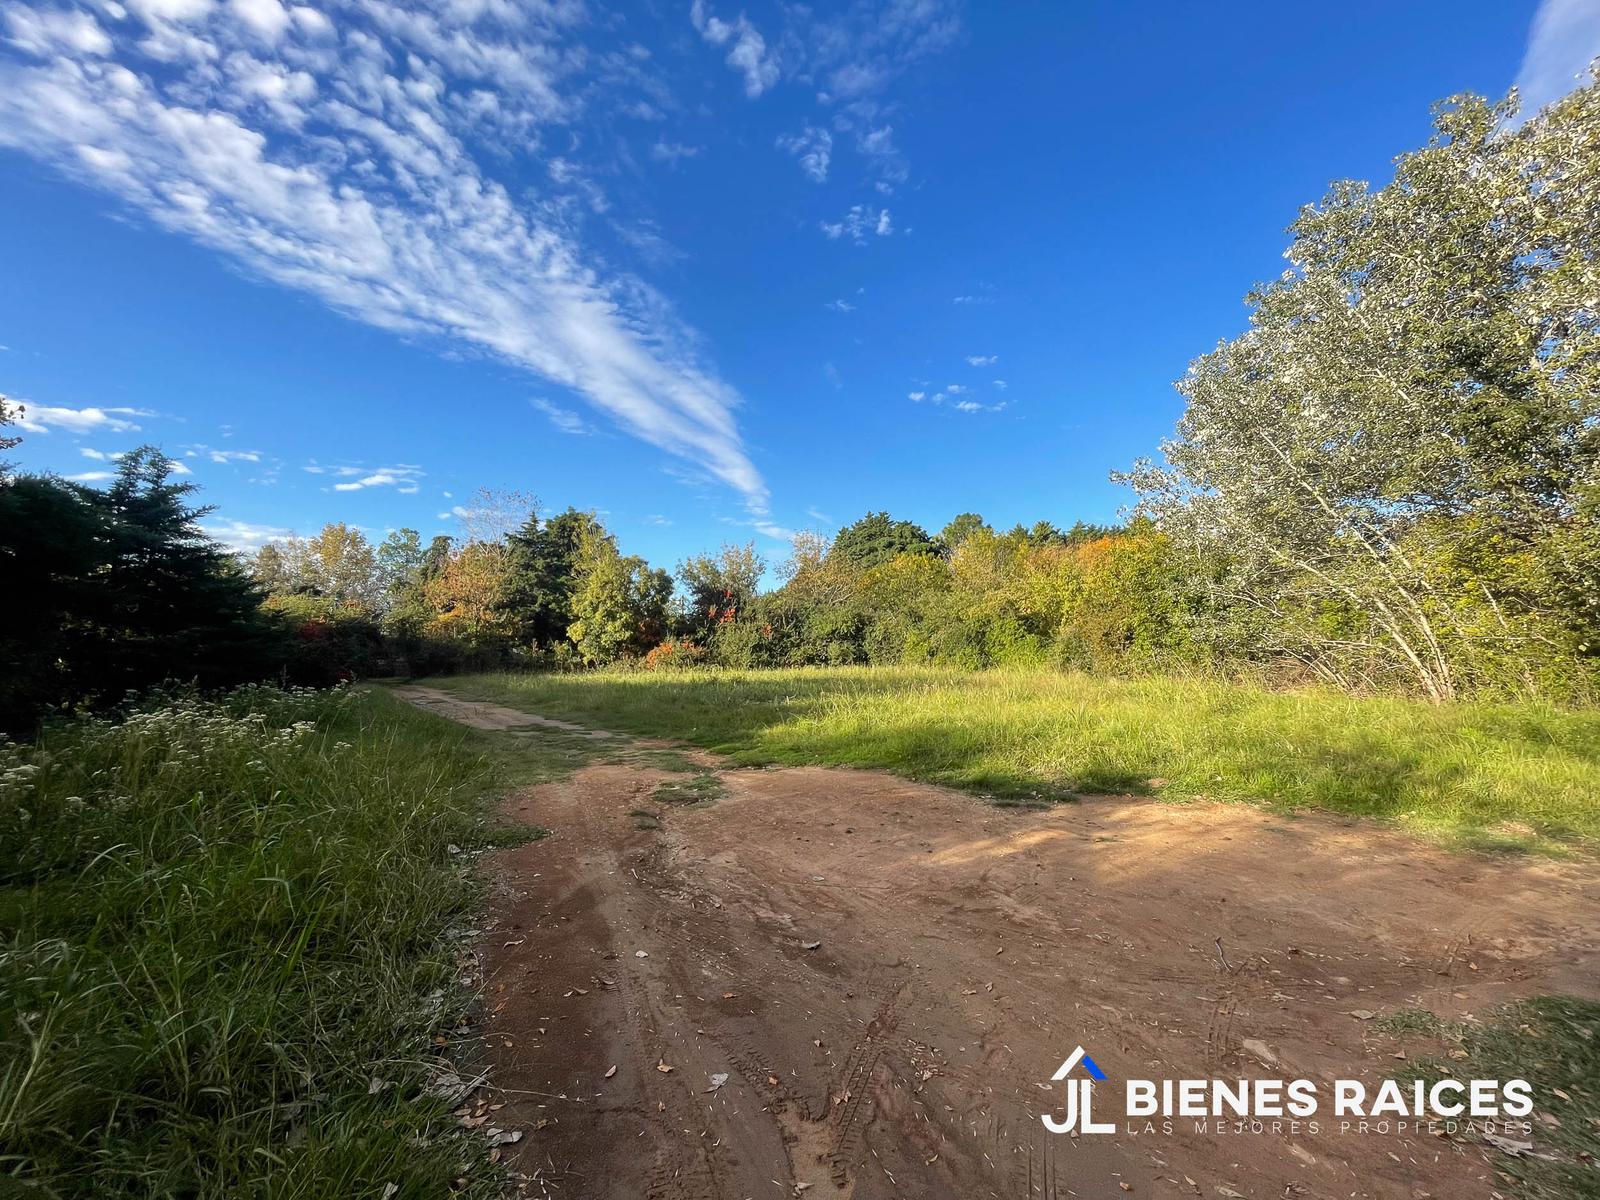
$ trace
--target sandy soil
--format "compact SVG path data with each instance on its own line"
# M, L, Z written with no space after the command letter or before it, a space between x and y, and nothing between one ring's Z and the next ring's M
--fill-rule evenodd
M722 771L727 797L691 808L654 803L650 792L669 775L641 764L600 765L508 799L507 815L550 828L549 838L485 858L495 888L483 946L489 1079L469 1109L524 1137L506 1150L530 1196L649 1198L1108 1197L1143 1196L1488 1197L1503 1188L1492 1147L1457 1137L1340 1133L1328 1118L1319 1134L1164 1131L1074 1136L1047 1133L1039 1119L1062 1093L1049 1077L1074 1046L1084 1045L1111 1078L1257 1077L1382 1080L1405 1045L1358 1015L1417 1005L1456 1019L1523 995L1600 989L1600 888L1589 866L1446 854L1367 823L1112 796L1025 813L878 773L814 768ZM529 726L528 715L410 687L405 698L484 728Z

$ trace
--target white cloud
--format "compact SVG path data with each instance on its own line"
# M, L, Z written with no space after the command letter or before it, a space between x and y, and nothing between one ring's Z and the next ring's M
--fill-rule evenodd
M231 0L230 7L232 14L257 35L269 41L275 41L291 23L289 14L278 0Z
M826 129L810 126L806 126L801 133L780 136L775 145L796 158L804 174L814 182L820 183L826 180L831 160L832 136Z
M374 488L393 488L401 494L415 494L420 488L420 479L426 474L416 465L405 464L377 468L364 473L356 472L359 477L347 477L345 482L335 483L331 490L338 492L351 492ZM346 475L350 468L336 468L338 474Z
M779 75L778 63L768 54L765 39L742 13L733 24L722 20L710 13L703 0L693 0L690 16L694 27L708 43L719 47L728 45L727 64L743 75L746 95L753 100L777 82Z
M47 56L58 53L71 53L99 57L109 54L112 48L111 40L92 15L79 11L36 10L18 7L7 14L5 24L9 42L28 53Z
M908 393L908 397L911 401L920 403L927 398L927 392L918 390L920 391L912 391Z
M13 402L22 406L23 410L15 424L18 428L31 433L42 434L57 430L78 434L105 432L117 433L137 431L142 428L128 417L147 417L153 414L145 410L123 407L108 408L90 407L79 409L41 405L19 400ZM0 130L0 141L5 136Z
M561 432L572 435L584 435L591 432L588 426L577 413L554 404L540 397L530 398L530 404L548 417L552 424Z
M1534 17L1526 49L1516 82L1521 97L1523 117L1531 116L1548 104L1588 81L1590 64L1600 53L1600 4L1593 0L1543 0Z
M671 527L674 523L671 519L659 514L650 514L645 519L645 523L657 527Z
M84 483L107 481L115 477L115 472L103 471L92 471L66 476L70 481Z
M201 529L210 537L237 552L252 553L268 542L288 537L292 531L284 528L235 520L201 521Z
M768 490L746 451L734 416L741 399L702 359L698 338L648 284L590 262L559 207L495 177L520 154L549 167L538 132L575 112L587 93L570 79L587 60L583 48L562 41L581 16L574 4L514 5L491 0L413 7L376 3L341 10L336 28L295 11L282 29L266 5L220 5L191 0L139 0L105 9L112 57L102 57L93 38L45 28L57 8L43 0L18 0L4 19L23 55L0 59L0 147L21 150L117 198L155 223L222 253L258 276L303 292L373 326L496 356L577 393L636 437L692 463L740 494L751 513L767 513ZM752 94L776 80L776 70L753 29L703 16L703 30L747 76ZM85 410L74 431L114 428L112 410Z
M247 451L238 451L209 449L205 447L198 447L213 463L224 464L239 462L257 463L261 462L262 456L260 452L251 450Z
M994 355L986 356L967 356L966 361L969 365L976 367L992 365L998 362L998 357Z
M848 313L854 311L856 306L844 299L840 298L829 302L824 306L831 310L843 313Z
M1007 381L1000 379L996 379L991 382L994 388L1001 390L1005 390L1008 386Z
M701 151L701 147L661 140L654 143L650 152L653 159L675 165L682 159L697 157Z
M838 223L821 222L820 227L825 236L832 240L847 237L858 245L865 244L868 235L887 236L893 233L892 220L888 209L874 211L870 206L854 205Z

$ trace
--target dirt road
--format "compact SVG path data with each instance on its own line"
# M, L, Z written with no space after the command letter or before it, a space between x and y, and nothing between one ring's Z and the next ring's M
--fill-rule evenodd
M1588 867L1451 855L1369 825L1316 817L1291 819L1240 806L1175 806L1116 796L1023 813L878 773L825 769L725 770L723 798L683 807L651 798L668 774L641 755L511 797L508 815L550 828L549 838L485 858L495 888L483 947L490 1088L478 1093L476 1111L525 1136L507 1149L529 1196L650 1198L1107 1197L1137 1196L1490 1197L1498 1151L1463 1138L1341 1132L1327 1119L1319 1133L1160 1131L1074 1136L1047 1133L1039 1119L1063 1094L1050 1075L1074 1046L1084 1046L1111 1079L1208 1077L1361 1078L1371 1087L1393 1070L1400 1043L1364 1016L1417 1005L1456 1019L1520 996L1600 987L1600 897ZM531 725L528 715L412 686L405 699L488 729Z

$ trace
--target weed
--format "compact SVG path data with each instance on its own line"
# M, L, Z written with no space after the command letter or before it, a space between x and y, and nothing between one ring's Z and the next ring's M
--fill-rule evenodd
M718 775L708 772L701 772L685 780L669 780L658 784L651 797L660 802L684 805L714 801L726 795L727 788Z
M1545 996L1507 1006L1490 1013L1482 1022L1457 1024L1441 1022L1421 1010L1401 1010L1399 1026L1392 1031L1434 1034L1448 1045L1446 1057L1416 1060L1399 1079L1433 1082L1441 1078L1527 1080L1536 1105L1532 1121L1538 1156L1495 1155L1496 1171L1516 1186L1521 1200L1577 1200L1600 1197L1600 1067L1600 1002L1569 996Z
M89 719L51 727L30 747L0 745L0 1179L40 1184L40 1195L113 1197L332 1196L495 1196L500 1182L479 1146L463 1140L444 1102L428 1091L436 1034L448 1038L470 999L455 986L460 931L480 896L468 851L530 832L492 826L487 816L498 773L480 745L458 728L379 693L243 688L216 702L176 699L118 721Z

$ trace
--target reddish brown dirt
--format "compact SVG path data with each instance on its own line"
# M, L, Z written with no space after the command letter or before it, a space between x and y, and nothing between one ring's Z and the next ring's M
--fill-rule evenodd
M509 1153L529 1196L684 1199L761 1198L1243 1196L1490 1198L1498 1151L1466 1138L1340 1133L1326 1116L1320 1134L1163 1132L1074 1137L1046 1133L1039 1119L1061 1093L1049 1076L1074 1046L1084 1045L1112 1078L1308 1077L1326 1097L1336 1077L1381 1081L1403 1044L1352 1013L1416 1006L1461 1019L1513 998L1557 991L1596 992L1600 898L1589 866L1451 855L1366 823L1278 816L1241 806L1176 806L1112 796L1026 813L877 773L827 769L727 770L725 799L681 808L651 801L664 772L628 764L598 766L509 798L507 815L549 828L550 837L485 859L495 889L484 943L487 1053L497 1125L525 1132ZM454 715L499 728L524 716L452 700ZM664 811L660 829L639 829L638 810ZM408 698L436 707L444 695L411 688Z

